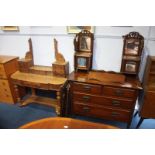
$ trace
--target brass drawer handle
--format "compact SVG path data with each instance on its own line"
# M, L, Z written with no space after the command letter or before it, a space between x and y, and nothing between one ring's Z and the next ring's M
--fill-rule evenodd
M90 90L91 88L91 86L84 86L85 91L86 90Z
M83 96L83 98L86 102L87 101L91 98L88 96Z
M112 103L113 106L120 106L120 101L113 100Z
M88 107L83 107L83 111L85 112L89 112L90 110L90 108Z
M119 113L117 112L112 112L111 116L112 115L114 117L119 116Z
M123 95L123 91L121 90L116 90L115 93L117 96L122 96Z

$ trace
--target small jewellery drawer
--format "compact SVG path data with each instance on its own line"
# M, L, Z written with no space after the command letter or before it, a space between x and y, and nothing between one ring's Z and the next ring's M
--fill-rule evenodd
M1 63L0 65L0 78L6 78L6 75L4 67Z
M116 87L111 87L105 86L103 89L103 94L106 95L111 96L124 97L129 98L133 98L137 95L135 93L137 92L135 90L122 88Z
M76 93L78 92L74 93L73 94L73 102L75 101L84 103L88 103L90 105L97 105L95 104L99 105L108 106L119 108L129 109L133 108L134 104L133 100L129 99L123 99L111 97L107 97L99 96L91 95L80 93Z
M48 85L46 84L37 83L33 82L23 81L18 82L14 81L14 83L15 83L22 86L34 88L39 89L43 89L48 90Z
M111 120L113 120L127 122L129 121L131 116L131 112L126 110L118 110L110 108L97 106L92 106L85 104L79 103L75 103L73 104L73 108L72 110L74 114L86 116L92 116L101 118Z
M98 85L94 85L88 84L79 83L75 82L77 83L72 83L72 87L73 91L84 92L84 93L95 94L101 94L102 90L102 87Z

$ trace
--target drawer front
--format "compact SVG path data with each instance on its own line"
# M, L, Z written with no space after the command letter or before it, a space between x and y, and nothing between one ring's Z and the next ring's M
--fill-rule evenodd
M6 78L6 75L4 67L1 63L0 65L0 78Z
M0 94L0 100L1 102L12 103L14 102L12 96L8 81L6 80L2 80L1 78L0 83L0 92L1 96Z
M134 104L133 100L127 99L121 99L109 97L98 96L85 94L79 93L73 93L73 103L74 101L79 102L86 103L90 105L96 105L109 106L117 108L130 109L132 109L135 103Z
M99 94L100 95L102 91L102 86L97 85L93 85L80 83L72 83L71 87L72 85L72 90L75 91L82 92L90 94Z
M20 84L20 85L33 88L42 89L48 90L48 85L47 84L43 84L30 82L22 81Z
M6 80L0 79L0 89L4 90L5 89L10 90L10 86L9 85L8 80Z
M104 107L94 106L96 107L80 103L75 103L73 104L73 108L72 110L73 114L81 115L84 116L88 116L101 118L111 120L121 121L124 122L128 122L130 121L131 113L130 111L124 110L118 110L110 108Z
M105 86L103 89L103 93L104 95L113 96L122 97L129 98L133 98L133 100L136 94L136 90L128 89L121 88L117 87L111 87Z
M0 96L0 101L3 102L8 103L12 103L13 105L14 102L11 94L7 93L4 94Z

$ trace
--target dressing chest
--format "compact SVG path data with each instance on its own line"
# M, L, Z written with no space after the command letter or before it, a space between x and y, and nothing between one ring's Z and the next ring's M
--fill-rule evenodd
M12 84L10 78L11 74L17 71L18 69L18 61L17 63L18 57L12 56L8 56L0 55L0 102L11 103L15 103L16 101L15 92Z
M90 71L89 73L77 72L72 72L69 77L69 99L70 101L67 108L67 114L71 116L78 115L84 116L88 116L105 119L119 121L128 123L127 124L127 128L129 128L132 120L132 117L139 90L142 89L141 86L140 81L135 78L125 76L122 74L115 73L111 73L96 71Z

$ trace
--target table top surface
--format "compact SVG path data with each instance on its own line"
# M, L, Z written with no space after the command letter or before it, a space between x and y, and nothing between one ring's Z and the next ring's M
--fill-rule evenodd
M91 71L87 73L81 72L75 72L73 71L69 76L68 80L71 81L75 81L83 83L95 84L111 86L122 87L127 88L138 89L142 89L142 87L140 81L138 79L129 77L119 73L114 73L98 71Z
M12 56L0 55L0 64L3 64L8 62L14 59L18 59L18 57L16 56Z
M22 81L29 82L44 84L60 85L63 85L67 80L67 78L60 77L49 75L41 75L29 73L25 73L19 71L15 72L15 73L11 75L11 79Z
M20 127L20 129L118 129L117 127L105 124L91 122L80 120L70 118L60 117L55 117L51 118L46 118L39 120L34 121L26 124Z

